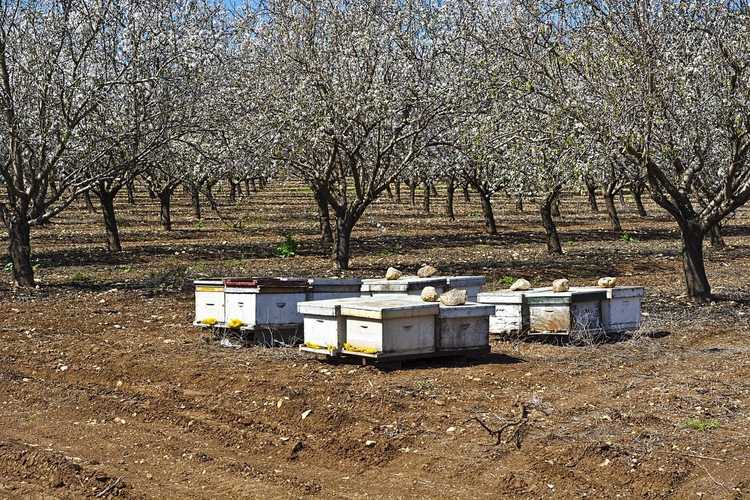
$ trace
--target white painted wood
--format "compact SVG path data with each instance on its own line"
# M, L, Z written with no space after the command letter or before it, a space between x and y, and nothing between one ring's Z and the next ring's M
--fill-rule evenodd
M195 291L195 313L194 324L199 325L208 318L215 318L219 325L225 321L225 310L224 287L222 279L214 280L198 280L194 281Z
M601 305L606 299L606 293L599 291L581 291L553 292L549 291L525 295L529 313L529 332L534 333L550 333L567 334L578 331L599 330L603 328L602 324Z
M310 287L307 296L307 301L312 301L338 299L353 297L359 297L361 293L362 280L358 279L343 279L321 278L312 278L308 280Z
M477 302L477 298L482 286L487 282L484 276L447 276L447 290L456 289L463 289L467 291L467 300L470 302Z
M373 319L354 317L346 317L346 342L358 348L369 348L384 353L402 354L429 353L435 351L435 316L417 316L415 317L399 317L388 319Z
M495 309L493 305L467 304L462 306L440 306L440 312L438 318L438 350L444 350L489 347L489 320Z
M613 333L637 329L640 327L642 301L645 293L643 287L630 287L617 287L608 289L604 289L596 287L576 287L572 290L580 291L590 291L594 290L605 291L607 295L607 299L602 302L602 322L606 331Z
M295 291L275 293L264 293L248 288L226 288L225 298L226 308L226 320L239 319L245 328L282 326L303 324L303 316L297 312L297 303L305 301L306 295L304 291Z

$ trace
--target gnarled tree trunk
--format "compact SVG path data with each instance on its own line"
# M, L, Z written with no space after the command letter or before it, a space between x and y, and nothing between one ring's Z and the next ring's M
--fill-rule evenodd
M333 236L330 219L330 213L328 196L324 189L317 188L313 188L313 192L316 202L318 208L319 226L321 241L325 248L329 248L333 242Z
M709 300L711 296L711 288L706 274L704 262L703 245L705 235L696 223L684 222L681 225L683 268L688 296L696 300L701 301Z
M160 202L160 222L164 230L168 231L172 231L171 210L171 199L173 192L173 188L168 188L158 193L158 197Z
M451 221L455 221L454 203L455 183L455 179L452 177L450 177L447 184L446 193L446 215Z
M497 228L491 201L491 194L477 188L476 188L480 197L481 204L486 230L489 235L497 235Z
M608 215L613 232L618 233L622 233L622 228L621 224L615 203L614 198L614 194L605 189L604 195L605 203Z
M100 202L102 212L106 238L107 242L107 247L110 252L121 252L122 248L121 243L114 205L114 201L116 194L103 189L96 192Z
M35 287L34 273L31 260L30 225L25 217L9 211L3 214L9 237L8 250L12 265L14 281L21 287Z
M430 185L427 181L423 181L423 193L422 208L425 213L430 213L431 209L431 192Z
M596 184L591 181L587 179L585 181L588 199L590 206L592 212L598 212L599 210L598 204L596 196Z
M544 229L545 229L547 248L548 253L554 255L563 253L559 236L553 216L553 208L555 201L559 195L559 191L554 191L546 196L545 197L540 207L540 213Z

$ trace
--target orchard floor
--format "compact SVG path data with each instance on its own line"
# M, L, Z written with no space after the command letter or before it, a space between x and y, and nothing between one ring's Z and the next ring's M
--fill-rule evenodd
M522 214L497 202L498 237L486 237L476 197L469 204L456 196L457 223L442 216L443 198L433 199L433 215L383 199L367 213L356 230L351 275L380 276L389 265L412 271L427 261L449 274L485 274L490 290L512 277L525 277L538 285L566 276L575 284L591 283L604 274L620 276L621 283L647 285L644 328L633 338L586 345L537 341L494 341L489 355L477 359L405 363L402 369L382 369L350 363L330 364L311 359L290 348L226 348L191 327L193 298L184 280L199 276L264 274L327 275L333 268L317 243L317 227L310 197L301 185L278 184L222 209L222 219L207 210L203 223L195 222L185 196L174 201L174 232L159 229L156 204L141 192L134 208L121 200L118 207L125 252L111 257L104 249L100 216L77 206L32 236L40 288L31 292L13 291L7 269L0 279L0 498L301 498L544 498L743 498L750 493L750 212L743 212L726 226L727 250L707 250L708 273L720 301L699 308L683 299L676 227L653 205L650 218L639 219L630 204L621 212L628 237L613 238L604 213L591 214L584 198L567 196L560 225L566 255L547 257L536 211L530 204ZM496 429L516 418L518 404L525 404L530 414L519 446L495 440L473 417ZM299 255L287 259L274 256L286 233L300 242Z

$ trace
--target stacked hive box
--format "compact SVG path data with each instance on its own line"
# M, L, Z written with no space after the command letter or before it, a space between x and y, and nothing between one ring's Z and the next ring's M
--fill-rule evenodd
M195 294L195 316L193 324L196 326L221 326L225 321L225 311L224 284L222 279L194 280Z
M310 286L306 300L311 301L315 301L346 298L353 297L359 297L361 293L362 279L314 278L310 278L308 282Z
M225 286L226 321L229 325L233 320L239 321L244 329L253 329L257 327L288 327L302 324L303 320L301 315L297 311L297 303L305 301L309 283L304 279L282 278L228 278L224 280Z
M606 292L600 289L589 291L578 291L558 292L548 291L525 294L525 300L529 310L529 334L569 334L575 332L602 330L602 304L606 299Z
M436 351L465 350L469 349L484 350L489 350L489 317L495 313L495 307L491 305L469 303L459 306L440 306L437 327L437 339Z
M361 302L363 298L357 297L355 298L344 298L301 302L297 304L297 310L304 318L304 343L303 350L332 354L339 353L346 341L346 321L341 314L342 305L353 302Z
M602 325L607 332L614 333L637 329L640 325L641 317L641 305L644 295L644 287L625 286L605 289L594 287L575 287L570 290L581 292L605 291L607 297L602 303L601 316L602 314Z
M536 292L540 292L552 290L548 288L537 288L524 291L518 291L502 290L482 293L478 294L477 302L484 304L489 304L495 306L495 313L490 317L489 332L495 334L508 334L528 331L529 325L529 310L525 299L527 295Z

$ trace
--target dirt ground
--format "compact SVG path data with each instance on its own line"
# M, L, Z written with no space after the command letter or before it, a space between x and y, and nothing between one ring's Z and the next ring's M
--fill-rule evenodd
M536 211L530 203L523 214L497 200L498 237L485 236L477 198L468 203L456 196L458 222L443 217L443 198L433 199L432 215L385 199L368 212L356 230L351 276L380 276L389 265L412 271L426 261L451 274L483 274L493 290L512 277L525 277L537 286L565 276L575 284L588 284L605 275L617 275L622 283L648 286L643 329L632 337L603 343L495 340L490 354L477 359L410 362L399 369L321 362L289 348L227 348L192 327L193 299L188 279L218 275L330 275L334 270L318 244L312 199L303 187L285 182L221 208L222 219L207 210L202 223L192 217L186 196L174 201L174 232L159 229L157 205L140 191L137 205L118 204L125 252L111 257L105 250L100 215L78 206L32 236L40 289L14 292L7 268L0 278L0 498L295 498L313 496L324 498L741 498L750 496L750 236L748 211L731 220L725 230L728 249L708 249L707 266L718 302L698 308L683 298L676 228L653 204L650 218L640 220L629 202L621 214L629 237L613 238L604 214L591 214L583 197L566 196L560 227L566 255L547 257ZM526 424L504 431L500 444L479 422L494 430L517 419L520 404L529 409ZM300 242L299 256L281 259L274 254L287 233Z

